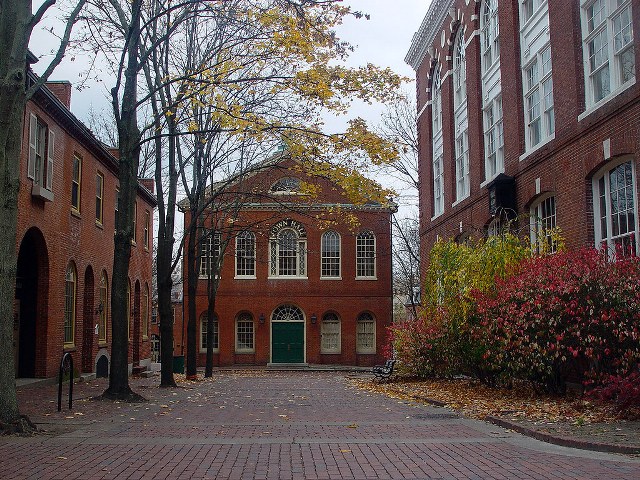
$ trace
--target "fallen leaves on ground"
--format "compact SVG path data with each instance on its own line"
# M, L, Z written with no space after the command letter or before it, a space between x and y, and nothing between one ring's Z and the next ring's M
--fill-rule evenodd
M541 394L525 383L517 383L510 389L502 389L490 388L473 379L431 379L420 381L404 381L398 380L387 383L379 383L368 380L355 380L356 385L363 390L380 393L403 400L424 401L434 400L471 418L482 419L488 416L506 416L540 422L568 422L595 423L616 421L615 414L611 408L582 399Z

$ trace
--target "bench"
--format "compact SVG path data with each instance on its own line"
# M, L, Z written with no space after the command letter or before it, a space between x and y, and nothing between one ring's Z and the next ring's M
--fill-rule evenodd
M373 367L372 372L376 379L380 380L387 379L393 374L394 367L396 360L394 359L388 359L384 365L378 365Z

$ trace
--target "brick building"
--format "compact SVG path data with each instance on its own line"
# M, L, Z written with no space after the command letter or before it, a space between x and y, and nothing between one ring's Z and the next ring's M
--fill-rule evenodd
M371 365L383 360L383 347L392 315L391 240L391 209L377 204L355 206L348 201L342 191L325 178L313 178L306 175L285 155L281 155L270 167L240 182L232 189L236 192L251 192L251 198L245 201L233 221L223 220L225 224L234 223L230 234L219 233L213 226L212 213L205 217L206 237L201 241L200 276L197 287L198 343L198 366L206 362L207 297L207 279L212 263L222 254L219 287L215 303L214 344L214 365L221 366L239 364L262 365L273 363ZM312 184L321 191L316 198L300 192L303 184ZM188 300L185 264L184 295L186 313ZM185 226L190 222L188 211L185 215Z
M549 241L544 229L559 226L568 246L594 245L637 252L638 244L638 161L640 157L640 87L636 81L639 49L640 0L433 0L405 59L416 70L417 83L420 189L419 193L423 259L438 237L462 239L479 232L489 235L499 231L506 219L518 218L519 229L529 231L533 242Z
M14 349L17 377L49 377L57 375L63 352L71 352L77 372L96 372L106 376L110 363L111 321L110 312L110 286L113 261L115 220L117 214L118 176L118 162L113 152L95 138L87 128L70 112L71 86L68 82L49 82L28 102L24 117L23 146L20 162L20 188L18 202L17 237L18 260L15 302ZM150 343L147 338L150 309L152 222L155 199L152 193L154 182L142 181L138 189L136 208L136 239L132 250L130 272L130 343L129 360L132 366L149 363ZM35 78L29 70L30 81Z

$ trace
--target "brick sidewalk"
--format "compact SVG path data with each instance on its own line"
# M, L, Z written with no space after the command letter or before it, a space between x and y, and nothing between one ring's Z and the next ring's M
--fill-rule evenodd
M461 419L446 409L414 405L352 388L344 373L272 372L218 372L212 380L183 383L179 389L159 389L159 377L132 380L132 387L150 401L140 404L122 404L88 399L104 391L104 380L76 385L74 411L56 412L57 387L41 386L19 389L22 411L50 433L28 438L0 437L0 471L3 479L26 478L149 479L153 478L282 479L360 479L372 478L469 479L640 479L640 459L576 450L545 444L484 423Z

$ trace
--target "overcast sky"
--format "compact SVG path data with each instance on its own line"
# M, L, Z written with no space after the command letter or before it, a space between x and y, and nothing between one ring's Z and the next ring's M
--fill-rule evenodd
M397 73L413 78L413 70L403 62L413 36L426 13L430 0L345 0L353 9L371 14L370 20L349 18L338 32L339 36L353 44L357 50L351 55L349 64L353 66L363 65L369 62L382 67L390 67ZM90 108L99 111L110 108L105 90L111 86L111 79L105 77L102 84L88 81L86 87L80 91L74 88L71 109L78 118L86 122ZM69 80L75 87L79 85L83 69L89 59L77 56L73 63L68 55L51 77L52 80ZM30 48L38 56L45 55L40 63L33 66L37 73L43 70L50 59L47 55L56 43L55 39L39 28L32 37ZM381 107L369 107L358 104L348 116L362 116L375 124ZM44 26L50 26L52 21L50 17ZM34 8L41 2L35 0ZM413 87L409 85L410 92Z

